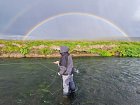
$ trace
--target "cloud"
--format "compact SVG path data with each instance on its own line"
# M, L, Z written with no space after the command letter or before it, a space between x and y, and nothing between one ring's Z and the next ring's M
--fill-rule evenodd
M134 18L135 21L140 21L140 6L139 6L134 14L133 18Z

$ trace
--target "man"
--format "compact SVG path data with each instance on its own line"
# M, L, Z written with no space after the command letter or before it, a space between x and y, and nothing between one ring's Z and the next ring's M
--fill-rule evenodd
M71 55L69 53L69 48L65 46L61 46L60 48L60 52L61 56L60 61L57 61L53 63L58 64L59 70L58 74L62 76L63 84L63 94L64 96L68 96L70 93L75 91L75 84L73 80L73 61Z

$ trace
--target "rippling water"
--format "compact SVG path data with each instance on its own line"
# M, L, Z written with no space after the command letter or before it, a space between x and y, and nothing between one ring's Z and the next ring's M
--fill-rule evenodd
M78 89L74 97L64 98L62 96L62 87L61 78L57 74L57 66L51 63L58 58L48 59L20 59L0 59L0 105L140 105L140 58L127 58L105 57L83 57L81 58L74 58L74 62L75 66L79 69L80 73L75 75L76 85Z

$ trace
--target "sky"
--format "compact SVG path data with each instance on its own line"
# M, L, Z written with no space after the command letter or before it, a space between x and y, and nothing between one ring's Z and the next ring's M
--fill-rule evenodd
M125 36L134 37L140 37L140 0L20 0L22 1L16 0L0 0L0 39L4 39L8 38L13 39L49 39L92 39L108 37L122 37L120 36L127 37Z

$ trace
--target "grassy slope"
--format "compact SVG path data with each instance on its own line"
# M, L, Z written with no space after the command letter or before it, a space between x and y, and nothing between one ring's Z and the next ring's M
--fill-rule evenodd
M58 47L64 45L69 47L72 54L92 54L102 56L123 56L136 57L140 57L140 42L135 42L117 41L10 41L0 40L0 56L2 56L5 54L9 55L12 54L20 54L25 56L33 54L36 55L42 55L46 56L49 55L58 54L58 50L56 49L60 48Z

